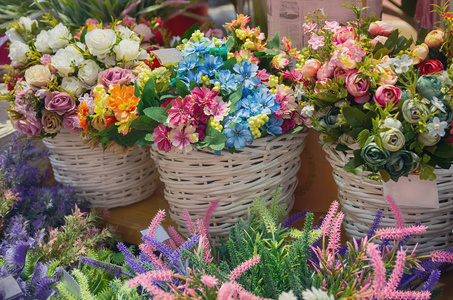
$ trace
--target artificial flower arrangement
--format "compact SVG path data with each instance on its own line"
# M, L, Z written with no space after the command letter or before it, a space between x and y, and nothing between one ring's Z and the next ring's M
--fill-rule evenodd
M410 52L409 48L413 42L398 34L391 24L371 18L360 18L362 9L350 6L355 12L358 19L343 26L335 21L326 21L326 16L319 11L310 15L303 30L310 35L309 46L302 51L303 55L295 70L301 80L290 79L296 86L296 92L303 95L303 105L302 116L310 118L312 128L321 133L321 143L326 147L336 145L336 151L345 151L354 149L354 158L346 164L345 170L356 174L365 171L369 171L369 178L394 181L413 172L419 173L421 179L435 180L434 167L449 168L453 157L450 132L452 117L451 98L450 60L446 56L451 45L443 30L437 29L420 38ZM445 18L445 32L449 32L452 27L451 18Z
M137 33L117 21L105 27L101 24L91 21L74 36L69 29L61 23L57 24L54 18L47 16L42 20L38 21L27 18L22 18L16 22L8 32L11 42L9 55L12 61L10 73L7 79L10 93L2 96L11 101L12 107L10 114L12 122L18 131L29 136L46 137L54 137L63 127L73 133L78 133L82 131L78 114L78 103L86 103L87 108L92 106L93 99L91 90L99 84L105 87L106 93L111 85L120 84L133 84L135 78L132 70L136 67L151 61L150 54L140 46L149 32L142 30ZM97 123L100 129L106 123L104 119ZM135 30L139 25L130 25Z
M152 124L153 130L149 131L140 139L140 143L155 143L159 149L167 152L173 150L186 153L192 150L194 146L201 148L208 147L214 150L227 149L231 151L244 147L258 137L269 135L278 135L302 129L303 119L300 114L301 108L298 104L292 89L281 82L280 75L289 69L289 61L299 56L299 51L290 48L290 41L284 39L285 47L281 51L278 36L271 40L266 40L264 34L257 29L246 26L249 21L248 17L240 15L237 19L225 25L230 35L228 39L208 38L198 30L183 37L182 44L178 47L183 59L167 68L163 67L152 70L143 70L140 74L136 87L141 98L139 114L143 121L132 124L131 128L143 129L143 123ZM112 132L99 133L107 141L113 138Z

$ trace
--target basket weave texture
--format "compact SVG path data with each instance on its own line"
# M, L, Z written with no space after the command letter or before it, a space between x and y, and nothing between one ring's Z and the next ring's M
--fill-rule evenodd
M326 149L326 157L333 168L333 175L338 187L338 198L345 215L343 225L349 238L361 238L365 236L372 225L376 213L380 208L384 212L380 227L394 227L395 223L392 212L384 198L382 182L367 179L364 175L357 175L344 171L343 167L353 155L352 153L345 154L331 147ZM418 223L428 227L426 234L411 237L407 244L411 250L417 242L416 254L426 254L433 250L447 249L453 246L453 168L448 170L442 169L435 169L439 200L439 208L414 208L404 207L400 208L407 225Z
M149 155L149 148L134 147L126 156L119 156L112 153L108 150L104 151L100 148L93 149L83 144L81 138L66 131L62 131L53 139L45 137L44 142L51 152L50 160L53 170L55 180L61 183L69 185L75 189L77 196L90 202L91 206L95 207L110 208L128 205L143 200L151 195L156 189L158 182L158 175L154 164Z
M292 208L294 201L293 194L298 182L297 175L300 165L300 154L304 147L304 140L307 133L304 131L293 134L288 134L276 137L269 136L254 140L253 144L237 151L233 154L223 150L220 155L215 155L213 151L205 149L195 149L187 154L177 153L173 151L166 153L159 151L154 144L151 148L151 156L155 161L159 171L161 180L165 185L164 193L165 199L169 202L171 218L178 224L179 230L183 235L189 235L183 215L183 210L186 209L190 212L192 220L202 219L212 201L218 200L219 204L213 213L211 220L210 233L213 238L227 237L230 227L237 223L238 218L246 216L248 208L257 196L266 201L270 201L277 187L281 187L279 202L287 204L288 211Z

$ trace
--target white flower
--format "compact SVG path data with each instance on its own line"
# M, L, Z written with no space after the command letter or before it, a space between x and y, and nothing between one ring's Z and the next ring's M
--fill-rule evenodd
M453 84L449 77L449 76L448 72L444 70L440 76L438 76L438 80L442 82L443 84L447 85L451 85Z
M288 291L290 292L284 292L279 296L278 300L297 300L297 298L294 294L293 291Z
M91 60L86 60L81 67L78 72L78 77L81 81L90 86L92 86L96 83L98 75L101 70L97 63L95 61Z
M393 64L395 68L395 72L398 74L403 73L408 71L410 66L412 65L414 61L412 59L411 60L407 54L404 54L400 57L402 58L394 58L392 61Z
M38 65L36 65L29 68L25 71L25 79L27 83L28 84L33 87L38 88L44 87L48 86L48 81L50 81L52 77L52 75L50 71L48 66Z
M444 113L446 113L445 108L445 104L436 97L434 95L432 101L431 99L431 103L433 106L431 108L431 112L435 112L438 109Z
M57 52L52 58L51 62L51 66L53 66L57 70L60 75L66 77L73 73L75 71L71 53L65 49L61 49L57 51Z
M50 30L48 31L49 43L50 48L55 52L62 48L66 47L66 46L69 42L69 41L72 37L67 27L60 23L59 24Z
M68 60L69 59L76 65L74 66L79 66L83 64L84 63L84 59L83 55L77 47L73 45L70 45L66 47L65 50L68 56Z
M96 56L100 58L104 58L111 50L113 46L116 42L117 37L115 33L112 29L94 29L86 34L85 39L86 44L91 54Z
M300 84L295 87L294 96L296 99L301 100L302 98L306 93L304 89L304 88L303 84Z
M11 42L24 42L23 38L18 34L14 28L9 28L5 33L5 34Z
M124 40L125 39L129 39L134 40L139 42L140 41L140 37L133 31L128 28L121 25L119 25L115 27L115 31L117 32L119 37Z
M427 128L429 132L428 131L429 136L434 137L439 136L443 137L445 134L445 129L447 128L448 124L446 121L439 121L441 120L437 117L433 117L433 122L427 124Z
M115 56L113 55L108 55L102 58L99 58L99 62L100 61L106 65L108 67L112 67L116 65Z
M179 36L173 36L170 42L171 47L175 47L180 43L181 39L181 37Z
M384 120L384 124L379 127L384 128L392 128L397 130L403 132L403 128L402 124L399 120L392 118L388 117Z
M142 61L146 60L150 60L151 58L149 54L146 50L142 49L139 54L137 58L138 60Z
M83 86L81 81L75 77L71 77L73 76L69 77L64 77L61 84L61 88L71 93L77 97L81 95L83 91L84 91Z
M25 30L29 32L32 30L32 26L34 25L37 26L38 24L36 20L33 20L28 17L21 17L18 22L17 24Z
M332 296L329 296L326 292L321 290L314 287L312 287L312 290L308 289L302 292L302 298L305 300L334 300L336 299Z
M312 105L305 105L302 109L301 111L301 115L305 117L312 117L313 115L314 110L314 106Z
M116 46L113 49L116 54L116 59L119 61L127 62L135 59L139 56L140 52L140 45L138 41L131 40L127 39L126 39L124 40L123 40Z
M52 53L52 50L49 44L49 40L50 38L47 30L42 30L37 36L34 44L36 48L36 50L42 53L48 53L46 54Z
M30 49L29 48L26 44L19 41L15 41L10 44L10 45L8 57L10 58L12 62L11 64L13 67L18 66L26 62L27 58L26 54L28 53Z

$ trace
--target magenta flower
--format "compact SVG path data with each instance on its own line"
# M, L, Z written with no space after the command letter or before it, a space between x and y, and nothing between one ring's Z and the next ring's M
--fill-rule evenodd
M317 28L317 24L312 22L308 22L303 25L304 31L305 34L309 33L313 31Z
M324 46L324 36L318 36L318 35L314 33L311 37L309 41L308 42L312 47L313 50L316 50L323 46Z
M153 137L154 139L154 143L157 144L158 149L162 151L168 152L170 151L172 147L168 133L169 128L165 126L162 122L159 126L154 129Z
M193 98L196 103L203 107L207 104L211 102L215 96L216 97L218 93L210 89L203 87L200 88L196 87L191 92L191 94Z
M196 143L198 140L198 135L195 131L195 127L191 126L183 127L183 125L179 125L178 127L171 130L170 135L170 139L172 143L173 146L176 147L176 150L185 154L186 154L192 150L191 142L192 143Z
M173 107L167 110L168 115L167 122L171 127L176 127L180 125L184 125L188 123L189 118L193 111L193 102L190 96L186 96L183 100L181 97L171 100L170 104Z

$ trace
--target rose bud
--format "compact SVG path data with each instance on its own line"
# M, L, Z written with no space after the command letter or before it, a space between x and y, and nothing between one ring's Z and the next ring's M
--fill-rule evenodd
M439 29L437 29L428 33L428 34L425 38L425 42L429 48L438 48L443 44L444 40L444 34L443 30Z

